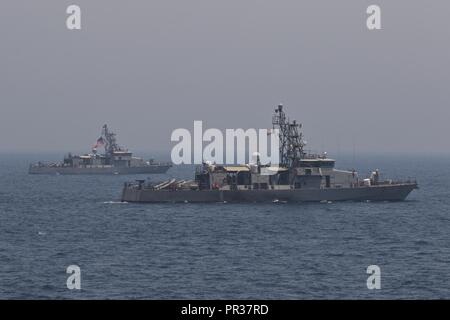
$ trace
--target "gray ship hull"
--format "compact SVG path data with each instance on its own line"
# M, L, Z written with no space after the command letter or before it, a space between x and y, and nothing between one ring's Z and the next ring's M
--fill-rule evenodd
M144 202L148 203L157 202L201 202L205 203L210 202L252 202L309 202L332 201L397 201L405 200L411 191L417 188L417 184L413 183L359 187L351 188L302 189L282 190L206 190L202 191L190 190L179 190L175 191L167 190L162 190L140 189L135 186L125 185L122 194L122 201L129 202Z
M110 167L112 166L104 167L56 167L46 166L30 166L29 170L29 174L50 174L73 175L80 175L87 174L85 175L104 174L164 174L172 166L168 164L166 165L154 165L143 166L135 167Z

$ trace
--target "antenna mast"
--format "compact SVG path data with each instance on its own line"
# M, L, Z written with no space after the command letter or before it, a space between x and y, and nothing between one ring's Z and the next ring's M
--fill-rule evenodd
M102 135L105 139L105 154L110 156L116 151L120 150L120 148L117 144L116 139L116 134L112 132L109 131L107 125L105 124L102 129Z
M280 157L280 164L289 167L297 167L299 160L305 157L303 135L300 130L302 125L293 120L291 123L283 110L283 106L279 104L272 119L273 129L279 129Z

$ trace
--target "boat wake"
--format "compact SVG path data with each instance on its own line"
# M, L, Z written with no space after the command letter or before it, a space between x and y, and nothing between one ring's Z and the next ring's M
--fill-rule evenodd
M129 202L123 201L107 201L103 202L103 204L126 204Z

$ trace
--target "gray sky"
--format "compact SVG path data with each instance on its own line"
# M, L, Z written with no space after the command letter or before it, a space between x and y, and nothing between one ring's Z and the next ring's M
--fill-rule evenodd
M204 120L207 127L228 128L269 128L274 107L281 101L290 116L302 122L309 146L317 151L351 151L354 144L357 151L450 152L450 27L448 23L449 1L389 0L304 1L294 0L150 0L141 1L93 0L49 1L1 0L0 8L0 151L89 151L105 122L118 133L119 142L134 150L171 150L170 135L175 128L193 128L193 120ZM366 27L366 7L377 3L382 9L382 31L369 31ZM66 7L75 3L82 8L82 31L66 30Z

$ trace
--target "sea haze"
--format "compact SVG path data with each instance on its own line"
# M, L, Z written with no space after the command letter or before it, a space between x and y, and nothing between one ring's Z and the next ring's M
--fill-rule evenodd
M357 168L362 176L377 168L389 178L417 178L420 187L403 202L356 202L301 204L141 204L119 203L123 182L147 176L43 176L27 174L27 165L34 160L56 160L54 155L2 155L0 160L0 298L31 299L68 298L91 299L113 298L162 299L228 299L403 298L450 298L450 279L447 274L450 257L450 191L448 187L450 176L450 156L398 155L338 156L338 168ZM68 290L66 268L73 263L81 267L81 290ZM381 290L368 290L366 268L374 264L381 267ZM151 176L154 181L169 177L191 178L194 170L188 166L171 168L167 175Z

